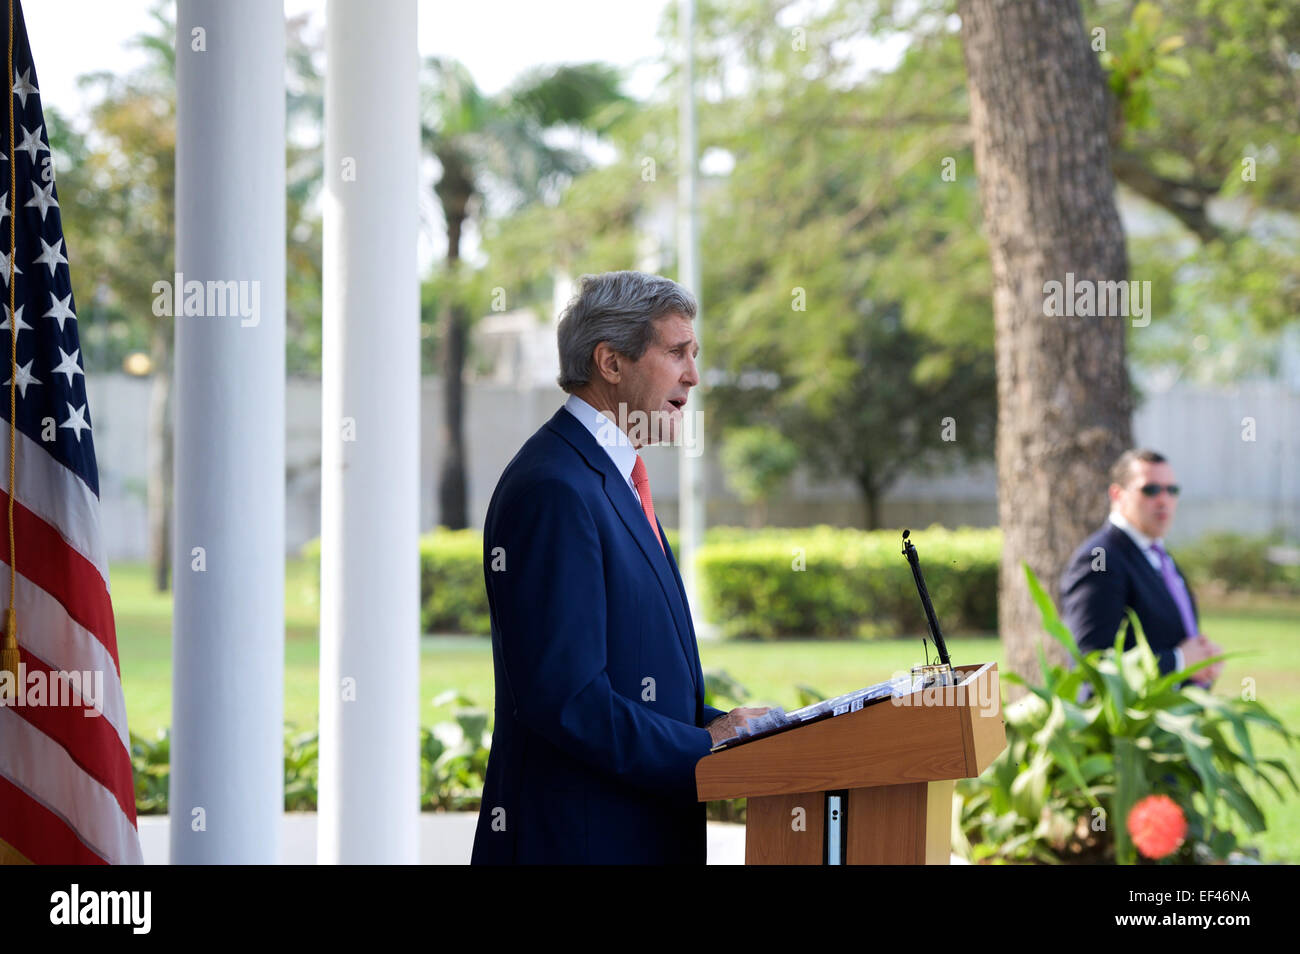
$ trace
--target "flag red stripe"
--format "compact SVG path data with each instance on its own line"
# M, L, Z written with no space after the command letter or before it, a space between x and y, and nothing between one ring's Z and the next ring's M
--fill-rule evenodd
M44 705L10 705L13 711L54 741L60 744L79 767L111 792L127 817L135 825L134 779L130 757L114 727L101 715L86 718L83 706L75 705L65 707L50 705L48 697ZM20 661L25 664L28 676L37 671L44 672L47 689L51 685L49 675L57 671L20 646Z
M104 864L108 863L83 843L66 823L5 778L0 775L0 837L35 864Z
M17 571L55 598L74 620L95 636L105 647L112 659L120 677L120 663L117 650L114 619L110 595L103 579L94 565L66 542L57 530L16 500L14 506L14 527L18 548ZM10 563L7 507L9 495L0 489L0 561ZM18 619L19 642L22 638L23 619Z

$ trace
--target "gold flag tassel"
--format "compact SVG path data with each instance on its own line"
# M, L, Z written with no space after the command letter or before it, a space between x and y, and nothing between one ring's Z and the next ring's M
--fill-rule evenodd
M16 432L17 340L18 320L11 321L11 353L8 480L7 511L9 588L3 645L0 649L0 669L13 675L11 685L17 692L19 672L19 653L17 641L17 620L14 606L16 582L16 551L14 533L14 514L16 458ZM16 255L16 213L9 213L10 227L8 288L10 294L9 315L16 315L14 270ZM14 115L12 91L8 98L8 154L10 173L10 197L16 198L16 162L14 144ZM8 0L8 32L6 86L10 85L14 74L13 61L13 39L14 19L13 0Z
M13 608L7 608L5 618L5 631L3 647L0 651L0 670L4 670L11 674L13 678L12 686L16 689L19 672L19 652L16 639L17 633L16 613Z

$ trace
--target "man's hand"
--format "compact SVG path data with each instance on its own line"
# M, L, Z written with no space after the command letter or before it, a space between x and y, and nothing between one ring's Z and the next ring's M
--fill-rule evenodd
M747 719L759 716L769 711L770 707L740 707L732 710L726 714L717 718L706 727L710 733L714 746L735 735L737 727L742 726Z
M1222 647L1202 635L1198 635L1181 643L1179 647L1182 650L1185 668L1189 668L1193 665L1214 656L1221 655L1224 651ZM1217 662L1197 672L1192 678L1196 684L1209 688L1222 672L1223 662Z

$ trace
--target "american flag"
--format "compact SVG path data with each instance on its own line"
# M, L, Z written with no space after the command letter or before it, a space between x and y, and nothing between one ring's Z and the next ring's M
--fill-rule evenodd
M0 0L11 20L0 31L0 48L12 47L12 112L0 109L0 267L4 321L0 326L0 417L0 558L0 610L9 605L11 564L17 572L14 594L20 667L17 681L1 673L10 690L0 707L0 862L49 864L139 863L142 859L137 829L130 749L105 551L100 533L98 473L65 242L37 79L19 0ZM11 424L16 424L14 484L9 483ZM10 382L16 385L16 422L10 415ZM18 329L16 375L12 358L14 326ZM13 553L11 560L9 508L11 485ZM11 264L11 222L17 231Z

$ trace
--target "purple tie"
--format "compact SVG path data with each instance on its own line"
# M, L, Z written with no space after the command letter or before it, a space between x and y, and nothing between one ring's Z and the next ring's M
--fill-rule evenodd
M1167 588L1179 611L1188 638L1192 638L1199 634L1189 596L1174 567L1172 560L1158 543L1153 543L1151 548L1157 555L1160 561L1161 573Z

